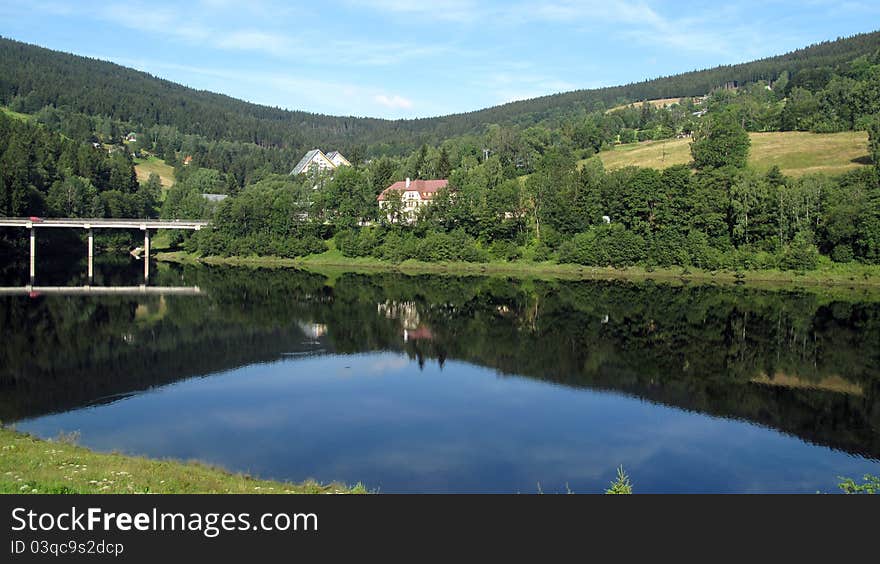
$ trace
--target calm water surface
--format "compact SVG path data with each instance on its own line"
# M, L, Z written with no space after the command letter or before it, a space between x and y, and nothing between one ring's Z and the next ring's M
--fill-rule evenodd
M382 492L602 492L622 463L640 492L834 492L840 475L880 474L880 303L868 293L844 289L825 294L616 282L525 281L494 278L347 274L331 277L302 272L160 266L150 285L200 287L199 295L63 296L0 296L0 420L46 438L77 430L82 444L100 450L205 461L270 479L360 482ZM125 262L99 267L99 284L136 285L142 266ZM78 284L67 272L43 274L43 284ZM10 270L5 273L8 285L22 284Z

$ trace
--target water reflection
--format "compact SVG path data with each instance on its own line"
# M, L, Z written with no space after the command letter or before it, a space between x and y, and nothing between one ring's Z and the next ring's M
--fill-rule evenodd
M44 435L79 429L84 443L97 448L206 460L276 478L363 481L387 491L535 491L537 482L546 490L598 491L610 478L616 465L625 464L645 491L830 491L838 474L878 473L880 414L878 409L880 302L847 291L838 295L609 282L521 281L492 278L346 274L330 279L313 273L163 267L156 284L199 286L201 296L0 297L4 334L0 355L0 419Z

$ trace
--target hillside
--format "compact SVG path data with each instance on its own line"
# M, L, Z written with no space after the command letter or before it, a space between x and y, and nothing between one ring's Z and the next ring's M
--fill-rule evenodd
M554 124L580 116L599 107L610 107L635 101L701 95L729 81L775 80L781 73L839 65L880 48L880 31L814 45L782 55L742 64L723 66L613 87L575 91L520 101L472 112L424 119L400 120L329 116L257 105L214 93L190 88L115 64L55 51L0 37L0 104L31 114L48 105L96 116L100 115L141 127L170 124L181 132L200 135L211 140L240 141L267 147L285 147L298 150L318 146L342 148L366 147L368 151L398 154L409 152L423 143L436 144L445 139L469 133L481 133L488 123L527 126L542 122Z
M751 147L749 163L759 170L766 170L775 165L786 175L797 176L812 173L838 174L856 168L870 164L868 153L868 135L864 132L846 132L827 134L819 134L803 132L750 133ZM650 141L616 146L613 150L603 151L599 155L606 169L613 170L629 166L648 167L662 169L679 164L688 164L691 160L690 139L673 139L662 141Z
M146 182L151 174L155 173L159 175L162 186L166 188L172 186L175 180L174 173L174 168L165 163L165 161L154 156L143 158L138 158L134 159L135 165L135 171L139 182Z
M646 103L655 108L664 108L672 105L681 103L682 97L674 97L672 98L664 98L660 99L646 100L640 103L633 103L621 104L608 109L605 113L611 113L634 105L639 107L643 104Z

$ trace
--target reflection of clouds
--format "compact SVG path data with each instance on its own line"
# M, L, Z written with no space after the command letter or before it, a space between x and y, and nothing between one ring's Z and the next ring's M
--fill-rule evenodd
M391 371L398 372L405 368L414 362L404 355L396 355L394 356L383 356L378 358L372 359L365 363L361 364L357 367L359 372L365 372L369 374L383 374Z
M448 362L443 372L433 365L422 370L404 354L384 352L283 359L154 389L122 401L28 421L18 427L50 437L62 430L81 430L83 445L159 457L197 458L232 469L280 479L301 480L310 475L320 480L362 481L383 491L512 491L534 493L538 482L546 492L564 492L567 483L575 493L602 492L614 477L616 466L623 464L639 491L718 490L761 491L834 491L834 477L878 472L879 463L849 457L752 424L702 415L611 392L576 389L515 376L499 378L495 371L461 362ZM352 378L334 377L344 372Z

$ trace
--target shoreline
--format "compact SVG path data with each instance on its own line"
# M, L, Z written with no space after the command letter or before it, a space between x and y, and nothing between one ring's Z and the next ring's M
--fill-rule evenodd
M156 261L172 263L283 269L290 268L320 272L327 271L365 273L395 272L407 275L435 274L444 275L499 275L568 280L605 280L660 281L686 284L690 283L720 285L743 285L782 288L828 288L835 287L870 290L880 289L880 266L868 265L834 265L803 273L773 270L735 271L706 271L694 268L677 267L649 269L639 266L621 268L584 266L569 264L519 262L498 262L480 263L452 262L432 263L409 260L396 264L371 258L348 258L335 251L295 259L263 256L241 257L202 257L182 251L156 253Z
M197 461L182 461L170 459L156 459L117 453L103 453L75 444L76 436L47 440L6 427L0 427L0 494L129 494L133 493L186 494L226 493L241 494L359 494L368 492L361 484L351 487L335 483L322 484L312 480L296 483L257 479L246 474L233 472Z

